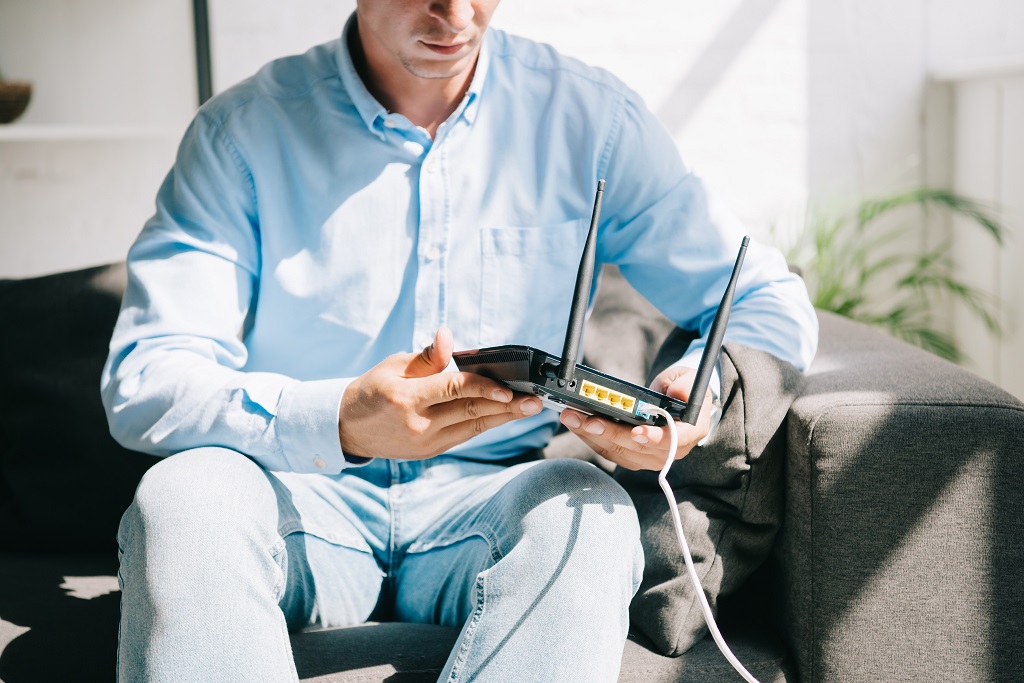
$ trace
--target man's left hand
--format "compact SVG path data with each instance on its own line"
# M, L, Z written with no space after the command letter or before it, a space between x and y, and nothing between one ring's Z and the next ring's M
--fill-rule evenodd
M668 456L670 439L668 428L653 426L632 426L593 416L568 408L561 412L560 422L592 448L595 452L619 466L632 470L661 470ZM712 408L712 395L708 390L696 426L676 421L679 442L675 458L680 459L689 453L709 432ZM696 373L693 369L682 367L670 367L657 376L650 386L653 390L684 401L688 399Z

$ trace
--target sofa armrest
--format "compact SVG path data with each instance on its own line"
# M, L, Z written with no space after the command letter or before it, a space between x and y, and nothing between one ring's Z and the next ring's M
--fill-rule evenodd
M1024 406L1020 401L959 367L854 322L822 312L820 348L801 395L790 409L787 431L786 517L776 549L788 636L803 681L908 680L1017 681L1024 661L1024 490L1018 478L1024 460Z

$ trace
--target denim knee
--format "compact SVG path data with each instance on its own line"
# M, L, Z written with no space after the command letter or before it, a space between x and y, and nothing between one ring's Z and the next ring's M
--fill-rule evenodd
M512 482L519 488L516 494L517 504L527 511L539 509L549 500L567 496L562 509L586 508L593 507L614 515L620 520L622 531L628 535L639 534L639 524L633 503L624 489L605 472L587 462L570 459L542 461Z
M154 465L142 478L133 501L122 518L118 536L119 545L123 546L131 540L143 541L156 536L163 542L174 542L177 536L191 540L200 537L223 536L238 532L239 526L261 521L269 522L272 528L276 528L276 500L272 484L266 474L258 465L242 454L224 448L202 448L182 452L168 457Z
M122 601L118 656L121 680L250 680L297 681L284 617L279 605L286 581L278 561L285 544L278 532L278 501L270 476L250 459L226 449L206 448L181 452L157 463L142 479L134 500L122 518L119 537Z
M560 547L564 544L567 530L575 543L585 547L599 562L602 555L607 557L606 570L618 565L627 573L635 588L639 586L644 564L638 517L634 505L625 490L606 473L589 463L568 459L543 461L513 481L515 506L522 516L523 532L534 540ZM625 558L630 560L622 565L618 562Z

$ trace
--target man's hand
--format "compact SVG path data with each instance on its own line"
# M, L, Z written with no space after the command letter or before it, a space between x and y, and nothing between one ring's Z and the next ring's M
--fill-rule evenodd
M561 423L587 443L595 452L622 467L632 470L661 470L668 455L670 438L667 427L645 426L633 427L586 414L566 408L561 414ZM696 444L709 433L712 408L712 398L710 391L706 394L696 426L677 422L678 440L676 459L680 459L689 453ZM681 367L670 367L658 375L651 385L652 390L687 401L696 373L693 369Z
M452 358L453 340L450 330L444 326L436 332L434 343L418 354L394 354L349 384L342 398L339 414L339 431L342 449L347 455L404 459L423 459L435 456L483 432L513 420L539 413L543 406L536 397L514 398L512 391L495 381L475 374L443 372Z

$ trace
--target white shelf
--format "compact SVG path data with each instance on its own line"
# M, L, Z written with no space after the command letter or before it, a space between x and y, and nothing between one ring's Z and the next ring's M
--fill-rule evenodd
M16 122L9 124L0 124L0 142L105 142L159 140L179 138L184 130L171 127L142 126L87 125L69 124L20 124Z
M934 81L954 83L968 81L1018 77L1024 75L1024 55L998 60L957 65L936 69L930 74Z

